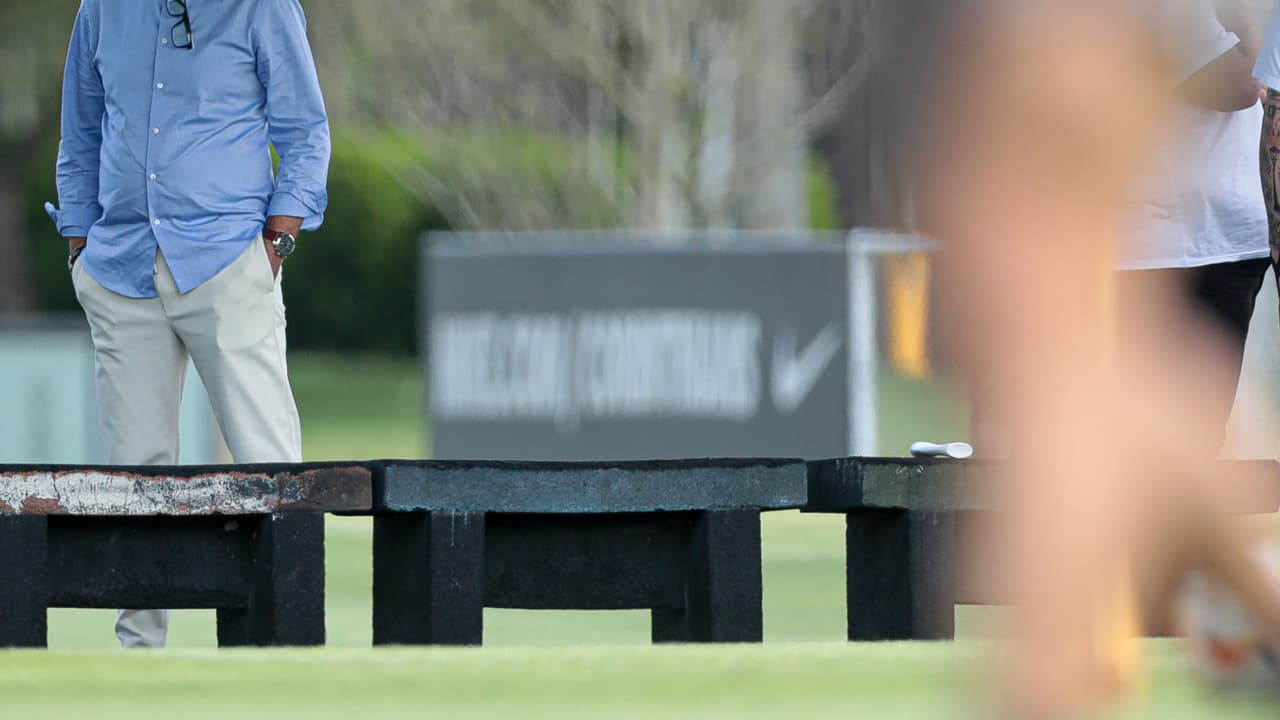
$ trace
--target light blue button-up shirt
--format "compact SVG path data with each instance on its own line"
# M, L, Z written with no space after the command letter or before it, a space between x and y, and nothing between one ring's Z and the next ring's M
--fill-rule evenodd
M83 0L71 38L64 80L61 141L56 171L60 210L46 205L62 236L89 238L80 262L104 287L127 297L156 297L153 270L157 246L163 253L181 292L193 290L233 262L260 233L268 216L302 217L304 230L319 227L327 204L326 183L331 140L321 92L307 39L304 14L298 0L187 0L194 49L176 48L171 29L179 20L168 13L163 0ZM270 144L280 155L279 173L273 173Z

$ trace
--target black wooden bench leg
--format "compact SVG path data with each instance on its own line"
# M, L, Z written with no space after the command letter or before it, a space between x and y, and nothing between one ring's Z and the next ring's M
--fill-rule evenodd
M317 512L294 512L263 517L255 535L253 548L254 564L247 608L219 609L217 613L219 646L321 646L326 642L324 595L324 514Z
M954 638L954 515L946 512L915 512L903 510L866 510L848 513L846 539L848 636L850 641L909 640L940 640Z
M699 515L690 531L685 608L676 609L653 609L652 614L652 642L759 642L763 641L760 511L744 510L709 510Z
M483 638L485 518L483 513L422 512L376 515L374 519L373 644L430 645L480 645Z
M17 647L40 648L47 646L47 606L49 595L47 576L48 545L47 520L45 516L0 516L0 573L0 647Z

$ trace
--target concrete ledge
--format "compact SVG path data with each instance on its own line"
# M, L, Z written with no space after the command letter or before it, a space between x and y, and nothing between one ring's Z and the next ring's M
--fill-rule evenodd
M954 607L959 601L990 603L1009 597L981 561L969 570L960 567L971 554L964 550L993 514L1001 511L995 477L1002 467L999 461L856 457L809 462L809 502L803 511L845 514L846 518L846 581L848 636L851 641L951 639L954 635ZM1223 486L1239 493L1229 510L1239 514L1275 513L1280 506L1280 463L1271 460L1219 461L1213 467Z
M69 466L36 466L0 465L0 515L137 516L181 516L269 514L299 511L368 511L372 505L372 471L362 464L315 464L151 467Z
M992 461L852 457L808 462L809 494L805 512L842 512L863 509L967 510L994 508L994 500L991 496L991 483L985 478L995 466Z
M999 509L990 475L999 468L999 460L949 460L906 458L854 458L816 461L808 464L809 500L804 512L844 512L867 509L900 509L928 512L983 510ZM1241 514L1276 512L1280 507L1280 463L1273 460L1224 460L1217 463L1224 483L1230 483L1245 491L1240 506L1234 509Z
M445 461L386 461L374 475L374 511L379 512L441 511L466 513L589 514L664 512L717 509L785 509L805 506L807 496L806 465L802 460L778 459L711 459L691 460L599 463L541 463Z

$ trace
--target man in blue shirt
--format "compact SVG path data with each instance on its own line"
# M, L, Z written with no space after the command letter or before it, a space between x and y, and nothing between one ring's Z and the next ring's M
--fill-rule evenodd
M280 270L295 245L295 234L320 226L327 203L326 184L331 137L299 0L83 0L72 34L64 79L61 142L56 170L60 208L46 207L62 235L68 238L73 286L89 321L96 352L96 383L102 436L112 464L176 464L180 394L189 357L200 375L235 462L292 462L301 460L301 429L287 375ZM167 611L122 611L115 627L124 646L163 646L167 634ZM271 145L281 158L273 172Z

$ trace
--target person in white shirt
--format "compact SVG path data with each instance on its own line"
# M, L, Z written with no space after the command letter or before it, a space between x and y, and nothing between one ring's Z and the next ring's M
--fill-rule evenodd
M1000 569L996 585L1011 596L1008 641L999 644L1001 706L992 715L1021 718L1065 718L1109 714L1099 704L1141 687L1142 615L1172 597L1186 569L1198 568L1225 581L1264 625L1280 636L1280 603L1273 576L1254 560L1230 512L1241 484L1230 482L1205 450L1213 435L1196 397L1218 394L1187 356L1213 355L1217 342L1189 327L1185 293L1175 295L1167 282L1126 310L1137 335L1127 339L1115 334L1117 216L1120 206L1155 194L1134 192L1133 175L1157 158L1177 158L1181 150L1165 137L1173 90L1224 113L1257 104L1246 49L1223 33L1198 68L1174 77L1149 2L987 0L950 4L978 10L947 24L937 45L946 48L926 89L932 103L918 131L920 227L943 242L947 260L938 265L952 322L959 328L957 362L970 378L997 380L994 408L1008 427L1009 461L990 465L990 489L1005 512L991 515L990 541L974 549L969 564ZM1179 276L1161 268L1129 272ZM937 132L936 117L946 118L946 132Z
M1171 333L1170 340L1185 340L1206 327L1222 341L1204 353L1216 356L1203 364L1214 368L1214 396L1194 399L1220 431L1211 452L1219 450L1236 392L1247 333L1264 276L1270 264L1267 237L1267 214L1255 169L1256 135L1262 119L1258 87L1250 73L1260 42L1249 7L1241 0L1170 0L1175 4L1164 30L1175 67L1178 101L1167 124L1168 134L1155 143L1147 174L1123 216L1116 244L1118 326L1120 342L1139 333ZM1146 316L1137 305L1156 295L1150 291L1158 284L1173 285L1191 310L1188 325L1163 328L1134 327L1135 318ZM1199 354L1203 348L1190 348L1186 360Z

